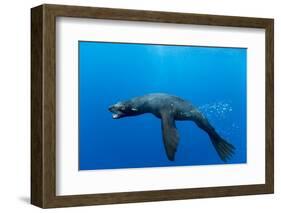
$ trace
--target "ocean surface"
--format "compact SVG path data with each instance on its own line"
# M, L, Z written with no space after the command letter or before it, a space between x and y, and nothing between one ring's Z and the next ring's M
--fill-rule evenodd
M178 96L193 103L207 118L219 134L236 148L235 153L227 164L247 163L246 118L246 93L247 49L243 48L206 47L192 46L159 45L95 42L79 41L79 170L115 169L126 168L159 167L225 164L219 157L206 133L195 125L192 121L177 121L176 125L179 131L180 139L175 161L171 162L166 156L162 139L160 120L151 114L144 114L139 116L116 119L112 119L112 113L108 112L108 107L116 102L151 93L166 93Z

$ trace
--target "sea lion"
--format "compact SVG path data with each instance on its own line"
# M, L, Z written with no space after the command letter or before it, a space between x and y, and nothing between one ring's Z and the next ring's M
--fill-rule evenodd
M177 120L181 121L185 120L189 120L195 122L199 128L205 131L208 135L220 158L225 162L234 154L235 147L222 138L215 130L204 115L195 107L189 102L184 100L179 97L167 94L161 93L157 93L153 94L149 94L142 96L136 97L126 101L122 101L115 104L109 107L109 111L113 113L112 115L113 119L117 119L129 116L135 116L140 115L146 113L151 113L161 120L162 131L162 135L165 149L167 156L170 161L175 161L175 155L179 141L179 135L176 126L175 121Z

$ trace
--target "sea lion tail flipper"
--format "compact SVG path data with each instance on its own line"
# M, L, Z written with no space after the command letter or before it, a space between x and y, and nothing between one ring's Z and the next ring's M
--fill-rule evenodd
M210 137L213 144L220 158L225 162L231 158L234 153L235 148L232 144L228 143L228 142L217 135L216 136Z
M175 156L175 152L176 152L179 140L179 136L178 132L176 128L174 117L168 112L164 111L165 112L161 112L161 119L162 133L164 145L167 156L170 161L174 161Z
M234 153L235 147L219 136L219 135L200 111L196 110L193 110L193 114L192 118L198 126L198 127L207 132L220 158L225 162L231 158L231 157Z

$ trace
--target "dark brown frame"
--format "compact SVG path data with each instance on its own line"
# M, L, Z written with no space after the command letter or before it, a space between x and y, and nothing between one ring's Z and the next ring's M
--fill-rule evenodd
M124 203L184 199L198 198L260 194L274 193L274 84L274 20L272 19L241 17L193 14L163 12L132 10L85 7L56 5L42 5L31 9L31 203L37 206L45 208L90 205ZM170 23L237 27L258 28L265 28L266 36L266 134L265 140L266 142L266 183L257 185L228 186L188 189L178 189L150 191L112 193L82 195L56 196L56 114L56 70L55 66L56 62L56 43L55 39L56 31L56 17L70 17L120 20Z

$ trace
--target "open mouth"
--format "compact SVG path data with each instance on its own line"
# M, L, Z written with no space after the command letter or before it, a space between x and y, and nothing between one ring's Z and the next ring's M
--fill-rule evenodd
M119 112L113 112L112 117L113 119L117 119L121 117L122 117L123 113Z
M112 114L112 118L115 119L117 119L123 116L124 113L118 110L117 107L113 106L111 106L110 105L109 110Z

